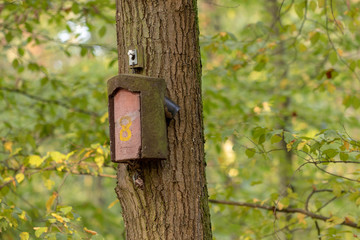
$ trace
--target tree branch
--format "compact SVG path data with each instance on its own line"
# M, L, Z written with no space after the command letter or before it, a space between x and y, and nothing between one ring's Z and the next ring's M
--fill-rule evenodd
M95 117L99 117L100 116L98 113L85 110L75 107L57 100L46 99L33 95L21 90L4 87L0 87L0 90L14 93L19 94L31 99L44 103L57 105L62 107L73 111L76 112L88 115Z
M246 207L260 209L266 210L274 212L293 213L299 213L307 216L313 219L321 220L326 222L331 218L321 215L299 208L286 208L278 209L274 206L269 206L257 204L242 202L227 201L210 199L209 200L210 203L227 205L236 206ZM344 220L340 225L342 225L358 229L360 229L360 226L353 222Z

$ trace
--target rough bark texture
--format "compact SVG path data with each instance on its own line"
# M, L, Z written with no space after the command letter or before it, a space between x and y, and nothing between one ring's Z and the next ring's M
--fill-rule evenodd
M169 158L163 161L139 162L131 165L123 164L118 164L118 183L116 191L123 210L123 216L126 227L127 239L135 240L154 239L211 239L211 232L205 172L201 90L201 64L198 37L199 33L197 22L197 11L196 0L117 0L117 32L120 74L131 73L128 64L127 52L131 46L142 46L144 50L145 69L136 72L147 76L165 78L168 97L182 107L179 113L170 123L168 127Z

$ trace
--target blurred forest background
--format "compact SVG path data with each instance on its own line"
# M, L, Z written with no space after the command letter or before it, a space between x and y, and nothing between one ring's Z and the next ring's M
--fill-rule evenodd
M360 221L360 166L359 118L360 96L360 0L226 0L222 1L199 0L198 4L203 76L203 96L206 145L207 177L214 239L358 239ZM117 60L115 22L115 0L82 0L78 1L56 0L7 0L0 3L0 239L125 239L120 207L113 189L116 185L115 166L109 158L106 80L117 74Z

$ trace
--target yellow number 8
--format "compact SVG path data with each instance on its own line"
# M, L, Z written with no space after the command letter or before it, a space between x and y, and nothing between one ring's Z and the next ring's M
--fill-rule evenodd
M126 141L130 140L130 139L132 135L130 129L129 129L132 124L131 118L128 116L124 116L120 118L119 122L121 127L120 134L120 140L122 141ZM127 132L126 137L122 136L124 135L124 132ZM122 123L124 122L122 121L127 120L127 124Z

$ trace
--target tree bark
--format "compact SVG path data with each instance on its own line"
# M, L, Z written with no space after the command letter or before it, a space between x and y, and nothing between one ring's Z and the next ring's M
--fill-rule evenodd
M126 228L127 239L139 240L152 239L211 239L211 228L205 172L203 124L202 118L201 79L201 62L198 35L199 35L196 0L137 0L117 0L117 12L116 16L119 64L119 74L130 73L127 53L131 46L142 46L144 50L144 69L135 73L166 79L168 97L178 104L181 108L180 112L170 123L168 127L168 136L169 154L167 160L159 161L138 162L134 164L119 164L117 173L118 181L116 192L122 207L122 212ZM135 173L139 171L144 184L142 188L137 186L133 179Z

